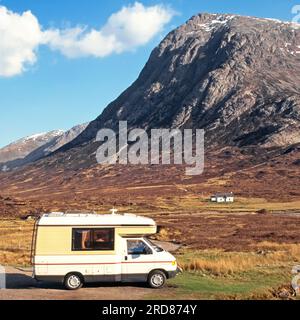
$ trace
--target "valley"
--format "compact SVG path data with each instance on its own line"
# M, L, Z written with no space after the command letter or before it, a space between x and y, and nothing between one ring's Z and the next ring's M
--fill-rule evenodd
M132 290L132 299L296 299L290 285L292 267L300 263L300 76L300 59L296 49L300 43L300 28L293 24L270 20L232 15L198 14L168 34L152 52L137 80L114 101L94 120L89 123L75 127L68 132L59 134L45 144L26 145L26 156L9 147L9 157L4 149L5 168L0 174L0 262L9 269L10 289L0 295L3 300L6 293L10 298L47 299L102 299L104 292L114 299L122 299L126 290L121 292L113 285L104 285L96 292L95 287L86 287L78 295L61 292L61 289L47 284L41 287L29 279L31 237L34 219L42 213L56 211L85 211L104 214L114 207L122 213L127 212L151 217L157 222L159 231L154 240L170 243L177 248L174 253L185 272L169 282L167 287L158 292L137 286L123 287ZM148 133L155 128L205 129L205 163L203 175L186 176L186 165L136 164L99 165L96 160L96 152L100 145L96 138L97 132L104 128L117 131L120 121L128 121L128 129L143 128ZM218 192L234 194L234 203L213 203L209 198ZM20 281L14 282L11 275L16 273Z
M17 219L5 219L0 221L0 259L7 271L7 290L0 292L0 299L84 299L104 299L110 296L117 300L125 298L123 289L130 289L132 293L130 299L295 299L289 283L292 277L291 270L299 262L300 256L299 234L300 218L285 214L270 214L266 215L231 213L174 213L156 212L148 215L155 218L159 226L159 233L154 239L164 245L171 243L177 244L172 250L184 272L168 282L167 286L163 289L155 292L144 285L136 284L125 285L111 284L97 284L89 285L75 293L63 290L60 285L48 283L37 283L31 279L30 254L32 232L34 222Z

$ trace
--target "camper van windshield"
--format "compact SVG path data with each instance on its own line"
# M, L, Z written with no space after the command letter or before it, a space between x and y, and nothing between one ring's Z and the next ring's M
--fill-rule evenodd
M150 244L150 246L157 252L161 252L165 250L163 249L162 248L155 244L150 240L148 238L144 238L145 241L149 244Z

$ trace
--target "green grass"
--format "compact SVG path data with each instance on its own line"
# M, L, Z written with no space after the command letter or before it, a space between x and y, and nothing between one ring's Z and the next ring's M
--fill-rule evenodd
M291 248L287 247L285 251L271 253L266 256L258 255L252 252L225 252L213 250L195 251L183 251L178 257L179 263L184 266L186 271L174 278L169 280L166 288L155 292L145 298L152 299L209 299L275 299L274 292L283 286L288 288L292 278L291 269L294 264L290 252ZM187 269L193 261L198 261L197 270L191 270ZM231 260L231 265L226 262ZM245 261L243 265L241 261Z
M177 277L168 281L168 288L146 297L146 298L151 299L217 299L273 299L272 290L289 281L290 277L288 273L277 272L279 270L273 270L276 272L271 272L270 274L262 272L247 272L231 277L220 277L204 276L200 273L186 272L177 276Z

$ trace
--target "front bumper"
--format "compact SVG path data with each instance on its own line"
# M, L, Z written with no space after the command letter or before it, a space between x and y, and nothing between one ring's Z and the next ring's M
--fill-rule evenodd
M177 269L173 271L169 271L168 274L168 279L170 279L176 277L176 275L183 272L183 270L179 267L177 267Z

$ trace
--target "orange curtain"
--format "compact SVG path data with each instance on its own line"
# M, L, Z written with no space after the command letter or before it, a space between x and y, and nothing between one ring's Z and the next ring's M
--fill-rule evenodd
M82 231L82 239L81 248L83 249L87 249L87 243L90 237L90 231Z

